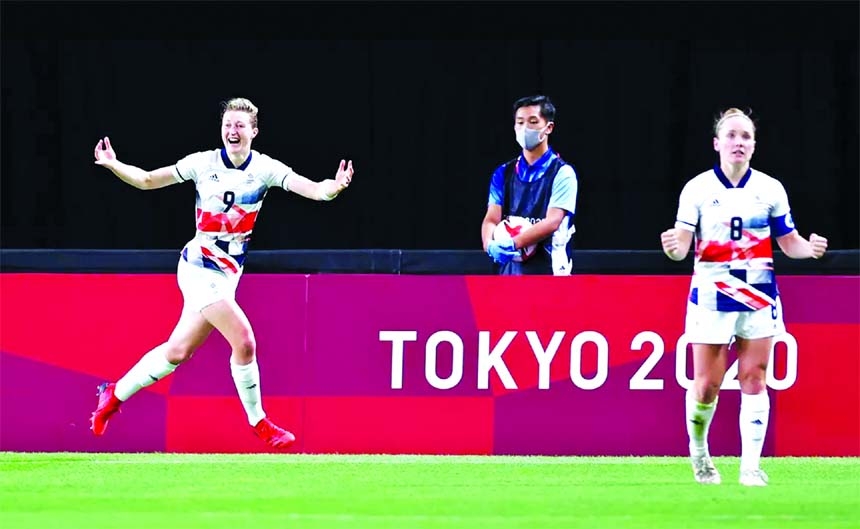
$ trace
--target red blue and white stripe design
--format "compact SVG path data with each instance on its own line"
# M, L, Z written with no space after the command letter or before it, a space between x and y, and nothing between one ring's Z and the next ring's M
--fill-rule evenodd
M790 220L788 200L783 186L776 180L761 172L750 169L735 187L719 170L718 166L699 175L688 182L681 194L676 227L696 233L694 275L691 282L690 301L706 308L727 312L759 310L774 305L778 293L773 266L773 245L770 237L785 235L793 230Z
M267 192L270 187L284 187L293 170L282 163L254 150L240 167L234 167L223 149L192 154L177 162L175 169L177 181L193 180L196 186L196 235L183 249L182 257L190 263L204 268L228 274L241 273L251 235Z

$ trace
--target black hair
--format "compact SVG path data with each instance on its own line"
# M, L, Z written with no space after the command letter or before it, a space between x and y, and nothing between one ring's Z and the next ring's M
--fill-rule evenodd
M520 99L516 100L513 106L513 111L514 117L519 108L523 107L539 105L540 107L540 115L548 122L555 121L556 109L554 105L548 96L540 95L521 97Z

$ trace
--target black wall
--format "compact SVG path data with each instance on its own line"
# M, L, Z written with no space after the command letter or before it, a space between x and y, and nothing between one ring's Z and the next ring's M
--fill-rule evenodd
M30 3L2 2L2 248L180 248L194 233L194 190L190 183L143 193L92 163L94 144L108 134L121 160L147 169L169 165L188 153L220 146L219 102L234 96L246 96L260 107L260 133L253 148L278 158L311 179L331 178L341 157L353 159L357 171L353 186L332 204L316 203L275 190L268 194L252 245L255 249L326 248L479 249L481 227L492 169L517 154L510 105L518 96L545 92L557 103L558 117L551 145L576 167L580 178L576 247L592 249L656 249L661 231L673 224L678 195L685 181L717 161L711 146L713 117L728 105L753 109L759 128L753 166L780 179L787 189L797 225L806 237L812 230L831 238L831 248L858 248L858 3L554 3L315 3Z

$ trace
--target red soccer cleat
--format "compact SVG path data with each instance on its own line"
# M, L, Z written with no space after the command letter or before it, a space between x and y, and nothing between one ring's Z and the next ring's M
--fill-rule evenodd
M273 448L285 449L294 443L295 437L292 433L277 426L269 418L264 418L253 427L255 434Z
M99 398L97 410L91 416L91 429L96 436L102 435L106 428L109 420L112 415L119 411L119 407L122 402L114 396L115 383L104 383L98 386L98 391L97 395Z

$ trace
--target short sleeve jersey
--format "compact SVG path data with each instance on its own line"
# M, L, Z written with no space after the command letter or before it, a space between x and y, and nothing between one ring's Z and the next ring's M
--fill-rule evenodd
M174 175L178 182L194 181L196 189L196 236L182 249L182 258L194 265L226 274L235 274L241 271L256 220L268 189L272 187L281 187L287 191L290 177L295 174L290 167L277 160L253 150L241 166L235 168L223 148L191 154L178 161L174 167Z
M749 169L736 187L727 179L719 166L690 179L681 192L675 227L695 233L695 262L689 300L705 308L723 312L752 311L775 305L775 299L778 294L774 272L771 236L782 236L794 230L786 191L779 181L757 170Z

